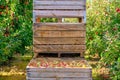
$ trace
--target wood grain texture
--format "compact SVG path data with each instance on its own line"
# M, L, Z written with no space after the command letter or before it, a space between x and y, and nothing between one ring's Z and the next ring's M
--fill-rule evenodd
M34 31L43 30L84 30L85 32L86 28L85 26L87 25L84 23L35 23L33 24L34 28Z
M71 0L73 1L66 0L62 1L58 0L54 1L56 0L52 0L46 1L48 0L40 1L41 0L37 1L39 0L34 0L33 4L34 2L34 6L35 5L49 6L57 5L58 6L74 6L78 5L76 6L85 5L86 4L86 0L78 0L80 1L76 0Z
M27 78L27 80L92 80L92 78Z
M34 51L36 54L37 56L37 53L45 52L45 53L47 52L48 53L52 52L57 53L61 52L62 53L79 53L83 54L83 53L85 50L85 35L86 37L85 25L87 24L83 23L70 23L72 24L68 23L34 23L34 37L33 41L34 45Z
M83 52L85 50L86 46L84 45L34 45L34 52Z
M85 37L86 35L85 31L71 31L67 30L69 31L35 31L34 33L34 37Z
M33 78L27 77L27 80L56 80L56 78Z
M77 67L66 68L62 67L64 68L54 68L56 67L52 68L45 68L35 67L31 67L29 66L30 62L28 65L26 69L27 73L27 80L92 80L92 70L91 66L88 65L88 63L88 62L82 58L50 58L48 59L48 57L45 59L51 60L51 59L54 60L62 60L66 62L69 61L82 61L84 60L85 64L83 65L87 65L89 66L87 67L84 68L84 67L75 68ZM36 64L39 60L39 59L41 60L46 58L37 58L32 60L29 62L36 61Z
M34 5L33 9L34 7L34 10L82 10L86 8L84 5L78 6L58 6L56 5L52 6L54 5L50 6L46 6L38 5Z
M34 37L33 42L33 44L72 44L70 45L74 44L72 45L80 44L84 45L85 43L85 38L56 38L58 37L54 38L44 38L38 37Z
M75 11L62 11L58 10L60 11L56 10L33 10L33 12L34 12L36 17L78 17L76 18L80 17L84 17L84 15L86 11L85 10Z
M36 71L41 72L49 72L47 73L54 72L63 72L68 73L66 72L70 73L72 72L81 73L91 73L92 72L92 68L91 67L87 68L89 67L85 68L73 68L75 67L71 68L36 68L38 67L34 68L35 67L32 68L28 66L27 65L27 70L26 68L27 72L38 72Z
M27 75L28 77L35 78L53 78L60 77L58 78L65 77L65 78L67 77L71 78L69 77L77 77L81 78L82 76L82 78L85 77L90 77L90 74L88 73L76 73L72 72L74 73L70 72L72 73L59 72L49 72L51 73L45 72L28 72Z

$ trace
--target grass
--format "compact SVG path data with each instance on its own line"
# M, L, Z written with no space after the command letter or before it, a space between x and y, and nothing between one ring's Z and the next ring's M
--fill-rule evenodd
M0 80L26 80L26 76L24 75L20 76L22 75L14 75L12 76L3 76L5 77L1 76L0 75Z
M14 56L14 57L9 63L9 64L1 66L0 67L0 80L26 80L26 67L29 62L32 58L32 56L31 55L27 55L23 56L17 55L18 56ZM102 69L97 68L98 64L98 61L100 60L96 59L92 59L88 60L88 61L91 66L92 66L93 70L92 69L93 73L92 71L93 80L110 80L108 77L107 72L104 71L107 69L103 68L100 68Z
M0 80L26 80L26 67L29 62L32 58L32 56L31 55L27 55L23 56L17 55L18 56L14 56L13 58L9 63L9 64L1 66L0 67Z

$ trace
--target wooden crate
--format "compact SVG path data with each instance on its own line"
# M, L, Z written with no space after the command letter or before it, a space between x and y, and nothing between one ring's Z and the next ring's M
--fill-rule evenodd
M34 46L33 47L35 55L35 58L38 54L43 53L59 53L57 54L62 53L81 53L81 57L83 57L82 53L84 53L86 47L85 44L85 38L86 34L85 27L85 23L72 23L74 24L66 23L34 23L34 28L33 32L34 32L33 42Z
M86 10L86 0L33 0L33 44L34 57L30 62L27 67L27 80L92 80L92 69L87 62L88 61L78 58L50 58L46 57L42 58L37 58L38 54L41 53L45 54L46 53L50 54L51 53L56 53L60 55L62 53L68 53L67 55L70 53L80 53L80 56L83 57L83 53L85 52L86 45L85 47L86 26L85 28ZM40 19L42 18L56 18L58 19L58 23L40 23ZM78 19L80 23L62 23L62 18L78 18Z
M61 53L80 53L80 56L83 57L84 57L83 53L85 52L85 47L86 49L85 42L86 30L85 25L86 9L86 0L34 0L33 3L33 23L34 21L33 28L33 44L34 58L35 58L41 53L57 53L59 58ZM40 23L40 19L43 18L58 18L58 23ZM62 22L62 18L78 18L78 20L82 23L60 23Z
M92 69L87 62L88 61L78 58L39 58L31 60L27 67L27 80L92 80Z

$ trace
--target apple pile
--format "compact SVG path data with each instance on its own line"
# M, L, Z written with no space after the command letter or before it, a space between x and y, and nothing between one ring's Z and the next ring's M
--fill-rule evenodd
M81 67L82 68L89 67L86 63L86 61L84 60L79 60L81 61L77 60L71 60L73 61L67 60L51 60L47 59L49 60L45 59L42 59L38 60L37 61L35 60L31 61L29 65L30 67L34 67L47 68L73 68L71 67L77 68Z

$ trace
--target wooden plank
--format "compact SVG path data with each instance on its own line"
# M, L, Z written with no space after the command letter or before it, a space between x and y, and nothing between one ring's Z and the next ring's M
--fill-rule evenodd
M92 80L92 78L75 78L77 77L73 78L29 78L28 76L27 80Z
M72 31L66 30L68 31L34 31L34 37L85 37L86 36L86 32L84 31Z
M85 12L85 10L75 11L65 11L51 10L33 10L33 11L36 15L36 17L78 17L76 18L80 17L83 17Z
M63 56L60 56L66 54L67 56L67 53L69 57L72 53L72 55L77 54L75 55L79 54L81 58L84 58L84 54L85 50L80 50L78 51L58 51L60 52L56 51L40 51L34 52L34 58L33 56L34 59L39 57L42 56L40 57L47 55L48 55L52 54L57 55L55 56L59 58ZM53 55L49 56L49 57L53 57L51 56ZM40 55L41 56L39 56L39 55ZM78 57L78 56L77 55L77 57Z
M58 80L92 80L92 78L78 78L74 77L76 78L61 78Z
M54 72L66 72L70 73L72 72L81 73L85 73L83 72L88 73L92 72L92 68L91 67L81 68L73 68L75 67L71 68L34 68L36 67L30 68L32 67L27 66L26 70L28 71L26 72L38 72L36 71L43 72L49 72L47 73Z
M84 6L56 6L58 5L54 6L46 6L38 5L34 5L33 9L36 10L82 10L87 8Z
M33 78L54 78L59 77L59 78L63 77L61 78L65 77L63 78L70 77L68 78L75 77L83 78L86 77L91 77L90 73L74 73L76 72L72 73L58 72L49 72L51 73L45 72L27 72L27 76Z
M52 1L54 0L44 1L39 1L35 0L33 3L35 4L33 5L38 5L47 6L51 6L55 5L60 6L74 6L78 5L76 6L85 5L86 3L86 1L84 0L74 1L76 0L70 1L56 1L58 0L54 1L56 0Z
M58 37L54 38L44 38L38 37L34 37L33 42L33 44L74 44L72 45L81 44L85 44L85 38L56 38Z
M62 18L58 18L58 23L61 23L62 22Z
M35 1L80 1L78 0L32 0ZM85 1L87 0L83 0Z
M33 78L27 77L27 80L56 80L56 78Z
M82 51L83 52L85 50L86 46L84 45L34 45L33 49L34 47L34 52L81 52Z
M34 31L41 30L86 30L86 26L85 28L86 24L84 23L35 23L33 25L34 27Z
M35 23L36 22L35 13L33 11L33 23Z

